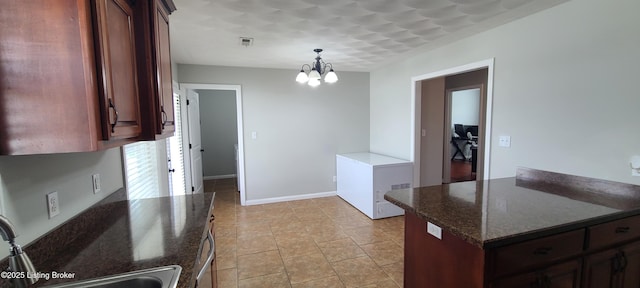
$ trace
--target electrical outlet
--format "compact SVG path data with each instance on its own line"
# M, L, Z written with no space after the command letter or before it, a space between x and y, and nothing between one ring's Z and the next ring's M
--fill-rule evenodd
M430 222L427 222L427 232L433 236L441 240L442 238L442 228Z
M55 191L46 195L48 210L49 215L49 219L50 219L56 216L60 213L60 212L58 193Z
M100 174L93 174L92 177L92 182L93 190L94 194L101 192L101 185L100 178Z

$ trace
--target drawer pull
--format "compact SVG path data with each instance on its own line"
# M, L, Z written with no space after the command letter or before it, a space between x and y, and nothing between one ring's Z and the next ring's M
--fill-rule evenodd
M630 228L631 227L618 227L615 229L615 233L616 233L620 234L629 232Z
M548 255L549 253L552 249L552 247L541 247L534 250L533 254L536 255Z
M627 258L623 251L621 251L615 255L611 260L612 266L612 274L616 274L625 270L627 266Z

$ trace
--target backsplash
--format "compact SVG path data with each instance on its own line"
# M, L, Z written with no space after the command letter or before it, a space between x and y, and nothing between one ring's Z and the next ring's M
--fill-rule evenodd
M53 229L87 208L108 196L115 191L123 187L122 157L120 148L115 148L101 152L57 154L14 156L0 156L0 199L1 213L12 221L18 234L16 240L17 244L24 246ZM47 208L46 194L54 191L58 192L60 214L50 219ZM100 174L101 184L101 192L94 194L92 188L92 174ZM0 260L8 255L8 245L5 250L0 247Z

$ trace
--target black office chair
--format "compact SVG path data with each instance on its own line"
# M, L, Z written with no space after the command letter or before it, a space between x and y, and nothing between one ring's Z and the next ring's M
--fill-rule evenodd
M454 131L458 136L455 138L465 139L467 134L464 128L464 125L460 124L454 124ZM455 137L455 135L453 136Z
M465 132L464 125L460 124L454 124L454 135L452 135L451 141L450 141L453 145L456 151L455 152L451 159L452 160L454 160L457 155L460 154L465 160L467 159L465 156L461 147L459 147L458 142L460 140L469 140L467 137L467 133ZM465 145L469 144L468 141Z

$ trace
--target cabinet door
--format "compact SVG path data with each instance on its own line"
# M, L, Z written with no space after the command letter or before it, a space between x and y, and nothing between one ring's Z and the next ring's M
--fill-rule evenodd
M100 89L103 138L107 140L137 137L141 132L141 126L138 90L138 75L136 66L135 43L132 6L125 0L99 0L95 2L95 26L98 73Z
M581 260L573 260L554 265L539 271L533 271L502 279L495 281L491 286L492 288L505 287L503 288L520 287L543 288L576 288L580 287ZM601 287L611 287L609 286L598 286Z
M622 267L623 273L621 276L621 287L628 288L636 288L640 287L640 242L636 242L626 246L622 248L623 256L623 260Z
M155 45L156 53L156 72L158 97L160 108L160 115L161 119L157 122L160 126L157 130L158 134L162 134L171 133L175 130L172 82L170 51L169 26L169 21L168 14L163 7L163 4L159 3L160 0L156 0L155 19L155 36L156 41Z
M620 269L615 269L618 251L613 249L590 255L585 258L584 281L584 288L618 287L616 282L618 271Z
M1 2L0 19L0 155L16 155L94 151L98 149L98 141L102 139L99 123L100 117L98 102L94 57L94 41L92 21L92 7L88 1L16 0Z

